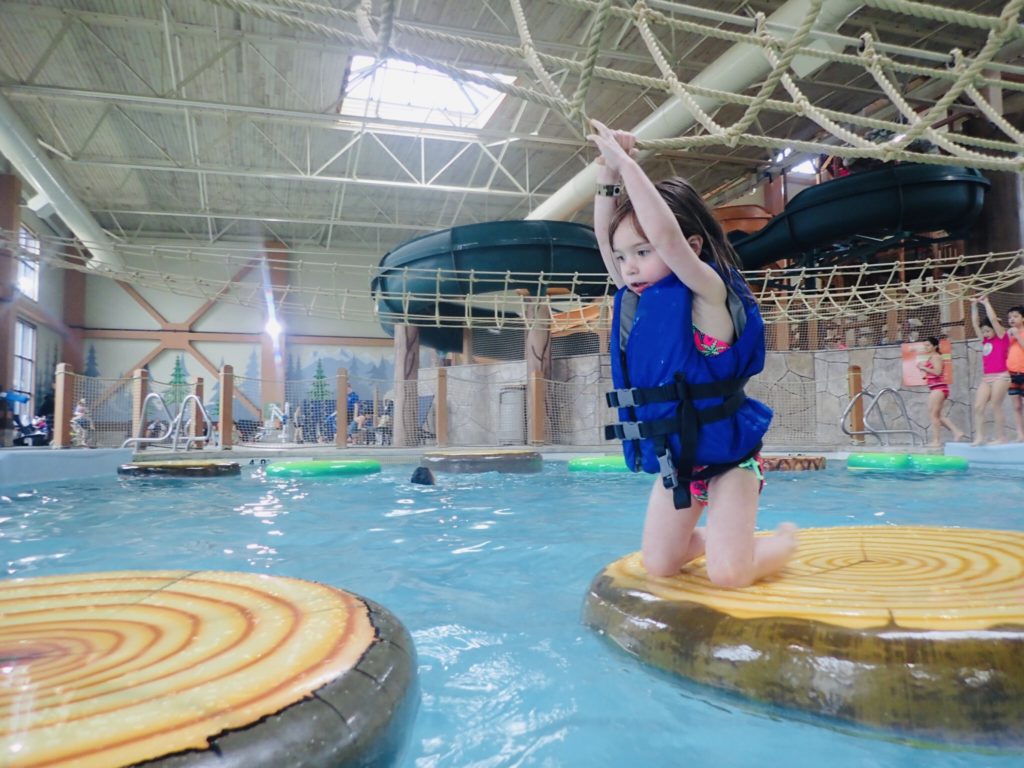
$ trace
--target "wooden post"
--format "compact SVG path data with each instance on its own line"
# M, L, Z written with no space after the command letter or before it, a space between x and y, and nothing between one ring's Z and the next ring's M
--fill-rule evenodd
M194 438L198 438L202 437L199 424L202 417L202 411L196 401L192 401L191 405L189 437ZM202 402L204 395L204 381L202 377L197 377L193 393L199 402Z
M551 351L550 308L545 298L525 296L524 301L524 314L527 326L525 358L527 363L528 389L528 442L532 444L543 444L545 440L546 401L546 381L551 379L552 358Z
M962 341L967 338L966 327L966 316L969 310L964 308L970 304L960 299L954 299L946 306L940 307L940 322L945 335L952 341Z
M340 367L337 372L336 387L336 425L335 448L346 448L349 422L347 405L348 399L348 370Z
M889 309L886 313L886 336L890 344L898 344L907 340L902 337L902 331L901 322L898 311Z
M435 426L437 447L447 447L449 443L448 426L447 385L447 369L441 366L437 371L437 392L435 400Z
M473 364L473 333L472 328L467 327L463 329L462 346L462 364L466 365Z
M861 366L851 364L848 369L848 390L851 401L863 392L862 373ZM858 398L855 403L850 413L850 431L863 433L865 429L863 398ZM852 436L854 442L865 443L865 436L861 434L856 434Z
M266 330L261 336L261 359L260 390L261 406L273 402L283 408L285 400L285 364L287 352L287 338L285 332L273 337ZM270 291L275 305L279 302L289 287L289 254L287 245L277 240L269 240L264 243L265 264L266 268L262 275L270 283L264 288ZM264 322L269 321L271 315L268 310Z
M15 257L20 218L21 179L16 175L0 172L0 232L10 232L14 239L10 248L6 246L6 241L0 243L0 389L6 390L14 382L14 344L17 314L15 310L19 297L17 289L17 261ZM0 408L0 446L5 445L13 431L13 407Z
M54 437L52 443L53 448L67 448L71 446L70 421L72 417L74 398L74 382L75 378L72 366L67 363L59 363L56 368L54 388L55 400L53 423L51 427Z
M224 365L221 370L220 375L219 431L220 445L221 450L231 450L233 445L233 431L234 427L233 410L234 389L233 370L232 365Z
M414 445L418 436L418 397L417 388L419 361L419 328L411 325L396 325L394 339L395 363L393 433L393 442L396 447Z
M132 420L131 437L144 437L146 425L144 403L149 390L149 373L144 367L133 371L132 388ZM145 449L146 444L141 442L136 445L136 450L140 451Z
M540 372L535 370L530 372L528 376L528 423L529 429L528 442L533 445L539 445L545 443L545 389L546 381L542 376Z

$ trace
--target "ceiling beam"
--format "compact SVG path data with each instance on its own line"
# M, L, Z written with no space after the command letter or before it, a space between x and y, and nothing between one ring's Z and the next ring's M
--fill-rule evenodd
M260 106L132 94L107 92L73 88L20 84L7 84L0 87L0 92L15 99L24 98L38 98L50 100L68 100L87 103L104 102L139 106L155 110L182 111L186 109L223 113L244 114L254 119L289 122L341 131L363 131L372 130L382 135L421 137L443 140L476 142L515 139L534 146L579 146L579 139L550 137L526 133L518 133L489 129L465 129L378 118L364 119L332 113L309 112Z

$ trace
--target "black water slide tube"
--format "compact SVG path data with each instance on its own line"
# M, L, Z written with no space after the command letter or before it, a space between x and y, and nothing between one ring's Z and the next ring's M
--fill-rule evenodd
M546 285L571 289L576 295L597 298L612 288L592 279L581 285L564 276L601 274L605 271L591 227L567 222L522 220L493 222L460 226L411 239L384 255L371 286L382 328L393 337L395 325L408 315L419 316L421 343L444 352L462 350L462 330L467 315L476 318L496 318L493 309L467 306L458 299L494 291L521 289L536 292L539 273L555 276ZM980 212L989 183L977 170L941 165L905 164L891 165L830 181L800 192L764 229L733 241L745 270L755 270L781 259L793 259L859 236L876 237L940 230L958 234L967 230ZM477 273L470 287L470 271Z

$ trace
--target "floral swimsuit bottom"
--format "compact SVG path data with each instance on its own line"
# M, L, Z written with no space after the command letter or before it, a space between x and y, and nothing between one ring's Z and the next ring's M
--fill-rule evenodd
M693 335L694 343L701 354L707 357L712 357L721 354L728 349L730 345L705 333L693 325ZM760 482L761 489L765 483L763 461L759 452L736 465L740 468L748 469L754 473ZM690 484L691 496L705 505L709 503L708 484L709 480L693 480ZM705 468L705 466L696 466L692 469L697 472Z

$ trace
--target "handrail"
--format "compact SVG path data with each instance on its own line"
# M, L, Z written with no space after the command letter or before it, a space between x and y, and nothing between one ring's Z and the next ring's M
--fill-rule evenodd
M919 439L922 445L925 441L910 427L911 423L902 397L898 391L890 387L885 387L879 391L877 395L865 389L853 397L841 416L839 426L845 434L852 437L869 435L878 440L881 445L889 445L889 436L899 434L906 434L911 436L911 445L916 445ZM883 412L878 411L878 417L881 421L881 428L875 428L869 424L869 416L875 412L882 397L887 394L892 395L895 399L904 420L908 425L907 429L889 429ZM847 426L847 418L858 401L863 399L869 401L863 416L864 430L854 431L849 430Z
M206 423L208 432L212 432L212 421L202 402L195 394L191 393L185 396L181 403L177 414L172 415L161 393L149 392L143 401L141 411L143 417L140 421L140 429L145 430L145 414L150 401L154 400L159 403L167 417L167 431L156 437L146 437L139 435L128 438L122 443L121 448L127 447L131 444L165 444L170 443L172 451L177 451L180 439L184 430L189 424L191 420L184 417L188 410L185 406L191 402L195 403L201 416ZM203 436L185 436L184 441L186 451L190 448L193 442L206 441L210 438Z

